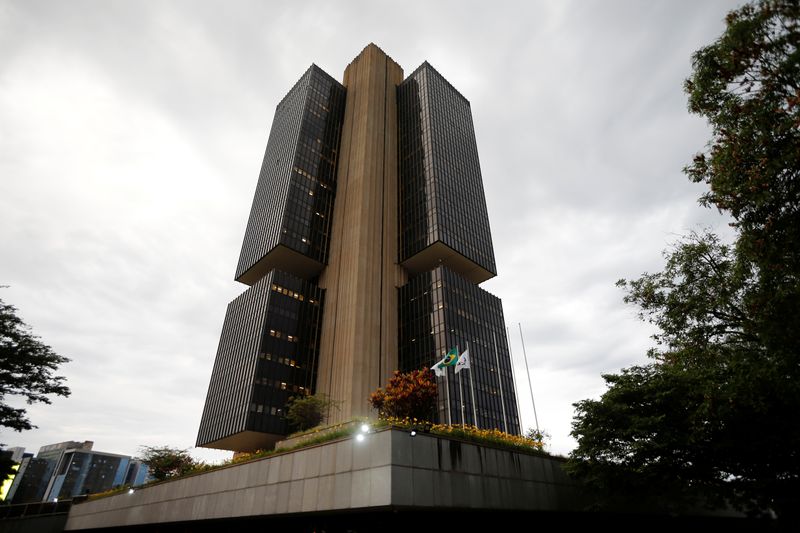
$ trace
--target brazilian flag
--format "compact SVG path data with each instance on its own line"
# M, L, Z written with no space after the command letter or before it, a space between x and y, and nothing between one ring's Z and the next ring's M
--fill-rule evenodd
M442 362L443 366L456 366L459 359L459 355L457 349L453 348L448 352Z
M446 368L450 366L456 366L459 360L459 355L457 349L453 348L454 349L449 350L444 358L433 365L432 369L438 377L445 376Z

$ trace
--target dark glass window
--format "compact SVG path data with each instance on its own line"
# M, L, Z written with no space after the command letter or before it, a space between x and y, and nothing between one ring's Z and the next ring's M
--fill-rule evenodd
M333 202L335 195L338 152L343 120L346 89L342 85L313 64L309 69L278 105L264 156L236 273L236 279L240 279L278 245L282 245L323 265L327 263L329 250L329 236Z
M482 428L496 428L515 434L520 434L519 420L501 300L443 266L419 275L399 289L399 354L400 370L407 371L430 366L444 357L449 350L457 347L460 353L469 348L472 368L455 375L451 368L447 380L439 377L438 382L440 388L438 422L462 423L462 396L465 423L474 424L477 416L477 425ZM475 410L472 401L473 389L475 397Z
M495 275L496 269L470 104L451 84L426 62L416 70L398 87L400 232L399 241L400 262L405 261L439 240L468 259Z
M313 394L315 386L321 321L324 302L324 290L309 282L280 271L274 270L229 304L211 379L197 442L199 446L248 430L284 436L288 431L283 415L287 401L291 396Z

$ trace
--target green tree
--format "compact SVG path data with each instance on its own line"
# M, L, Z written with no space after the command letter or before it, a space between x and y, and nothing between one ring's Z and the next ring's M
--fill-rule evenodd
M789 0L763 1L746 5L728 15L722 37L693 56L693 73L685 85L691 111L707 118L714 132L705 152L697 155L685 171L692 180L709 185L700 202L730 214L737 234L733 246L726 246L712 233L692 234L667 251L665 270L618 284L627 291L625 302L639 306L640 316L658 327L650 363L604 376L609 389L600 399L577 402L572 434L579 440L568 468L608 496L648 493L655 501L677 505L704 498L713 505L726 501L753 512L775 511L782 519L795 520L800 493L800 427L795 422L800 405L800 197L800 4Z
M31 329L17 314L17 310L13 305L7 304L0 299L0 425L17 431L28 430L34 428L24 408L13 408L6 403L6 397L11 396L23 397L28 404L39 403L51 404L48 395L69 396L70 389L64 384L65 378L54 374L60 364L66 363L70 360L57 354L47 345L41 342L37 336L33 335Z
M437 396L437 386L431 370L425 368L404 373L395 370L385 389L379 388L371 394L369 401L378 412L381 417L387 417L415 419L422 421L431 421L435 408Z
M68 362L67 358L56 353L33 334L31 328L19 317L17 308L0 300L0 426L12 429L19 432L35 428L28 417L26 408L13 407L7 403L8 397L16 397L24 399L27 404L40 403L51 404L50 395L69 396L70 390L64 383L65 377L55 375L59 365ZM12 472L6 461L0 465L0 480L6 479Z
M286 418L292 428L298 431L303 431L320 425L327 419L326 414L330 407L337 407L334 402L324 395L311 395L307 396L299 396L290 398L287 404L287 411Z
M149 471L153 478L159 481L184 475L199 467L203 464L194 460L189 454L187 450L178 449L165 446L160 447L146 446L142 446L140 458L148 467Z
M693 74L685 83L690 111L705 117L713 128L713 135L705 152L699 153L685 170L692 181L706 183L710 190L699 199L703 205L714 206L731 214L739 231L738 247L760 271L760 282L768 285L796 281L800 256L797 237L800 230L800 151L800 50L800 4L792 0L763 0L743 7L727 15L727 29L715 43L696 52L693 58Z

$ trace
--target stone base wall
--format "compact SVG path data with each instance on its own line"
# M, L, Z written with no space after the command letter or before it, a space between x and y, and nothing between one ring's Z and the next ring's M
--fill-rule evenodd
M439 436L420 434L414 437L399 429L383 428L366 435L362 442L351 437L216 470L101 499L73 505L65 529L72 530L283 515L287 514L399 508L543 511L571 512L582 509L578 488L564 473L559 460L452 440Z

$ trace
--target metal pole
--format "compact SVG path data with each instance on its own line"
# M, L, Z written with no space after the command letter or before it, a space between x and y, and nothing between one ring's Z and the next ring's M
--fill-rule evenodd
M438 399L441 399L441 389L442 391L441 382L441 376L436 376L437 389L437 393L438 397L437 402L437 413L441 416L440 421L444 418L443 410L438 407Z
M519 397L518 390L516 387L516 377L514 367L513 353L511 345L510 333L508 327L506 327L507 341L511 363L512 379L514 384L515 398L515 403L518 423L520 424L520 430L522 430L521 423L521 412L519 404Z
M496 359L498 380L500 386L501 404L503 417L504 427L504 432L508 433L507 420L504 399L503 387L500 372L499 356L498 353L496 337L496 333L493 331L493 339Z
M459 384L460 393L461 411L461 416L462 426L466 425L465 424L465 408L463 400L463 387L461 378L457 377Z
M475 359L471 353L470 355L470 383L473 412L473 420L475 428L479 428L476 406L474 388L473 368L475 363ZM469 353L469 344L467 341L467 350Z
M447 407L448 421L448 425L452 425L451 413L451 409L449 395L449 367L445 366L445 392Z
M522 344L524 357L526 365L526 369L528 377L529 384L531 397L532 401L537 432L540 432L537 413L536 411L535 402L533 394L532 385L529 366L528 365L528 361L524 343L524 339L522 334L521 323L518 323Z
M462 381L457 374L455 376L457 380L459 385L460 401L460 408L462 428L465 424L465 411L463 399L463 390ZM460 350L457 344L456 349L457 353L460 358Z

